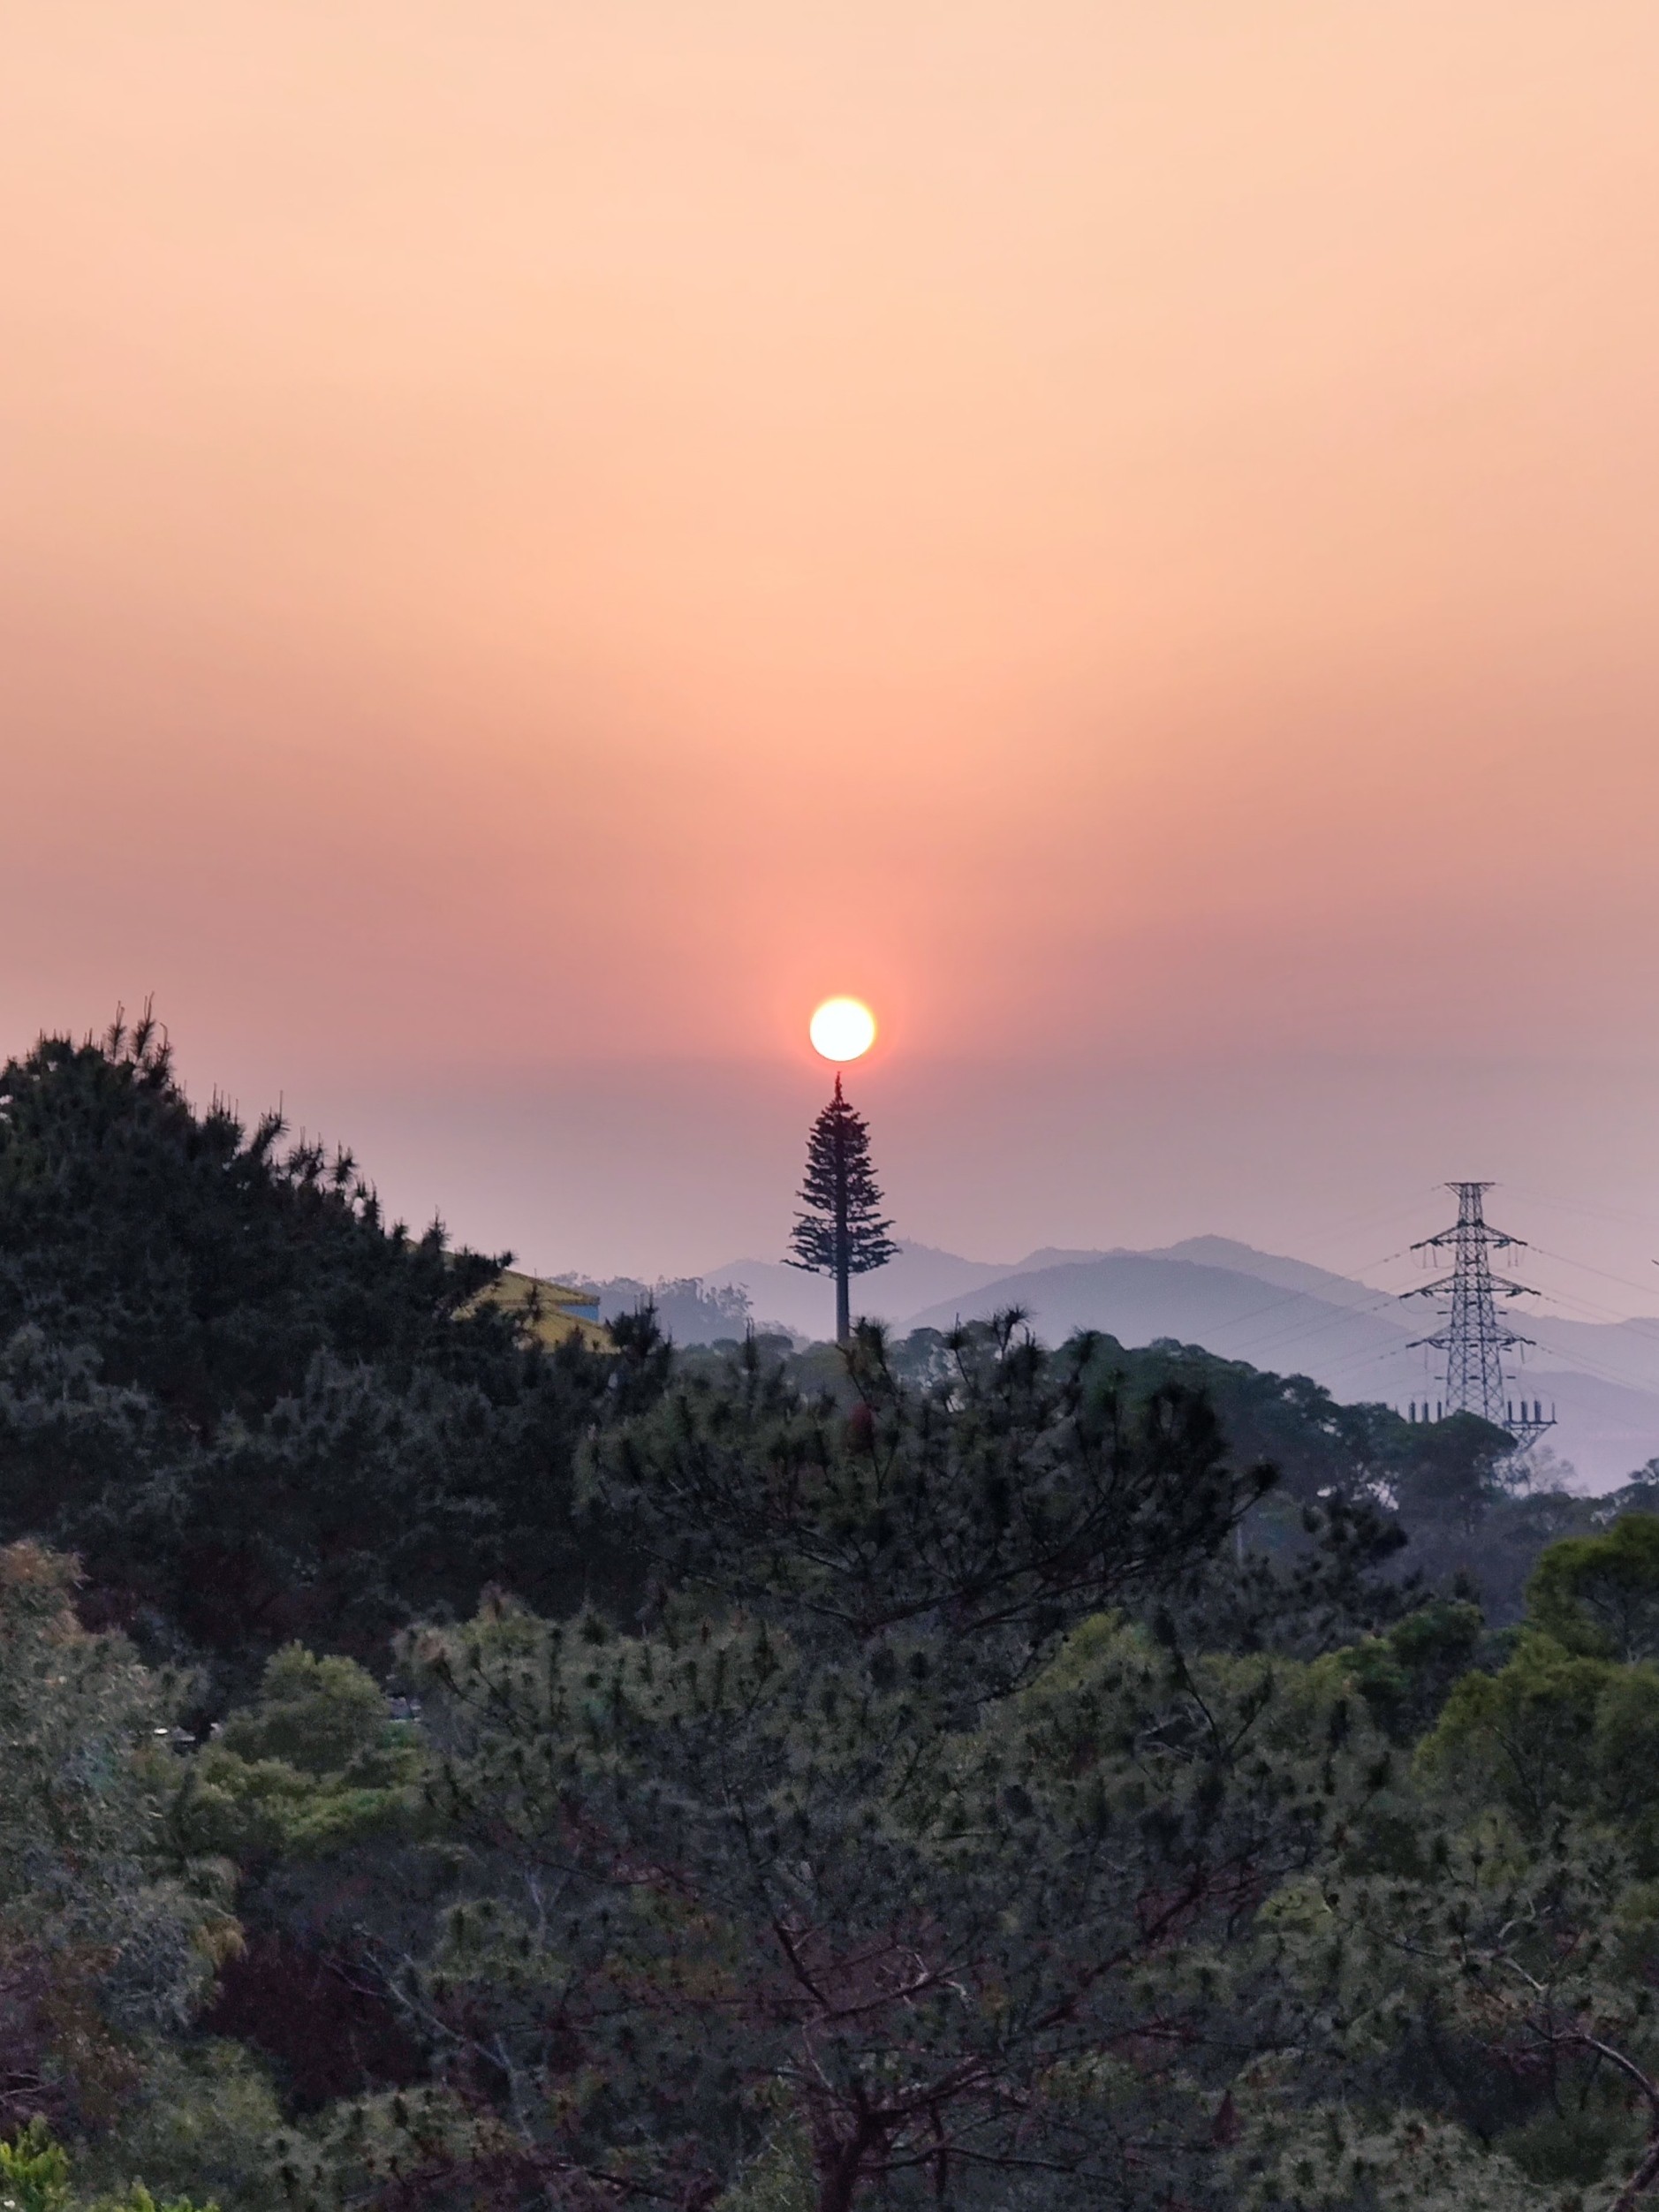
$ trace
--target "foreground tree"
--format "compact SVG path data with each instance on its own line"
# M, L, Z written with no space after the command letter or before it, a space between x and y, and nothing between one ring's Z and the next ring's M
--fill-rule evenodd
M426 2201L464 2201L492 2167L500 2206L639 2193L678 2206L705 2203L781 2142L799 2144L802 2204L839 2212L857 2203L1015 2204L1147 2206L1217 2202L1216 2126L1242 2060L1286 2040L1275 1989L1253 1969L1248 1934L1259 1900L1322 1858L1334 1825L1361 1792L1358 1731L1340 1754L1329 1751L1337 1701L1311 1694L1304 1671L1264 1661L1178 1662L1140 1632L1103 1621L1079 1633L1032 1683L971 1726L951 1725L960 1678L935 1686L928 1639L912 1633L837 1664L756 1624L678 1621L651 1638L609 1640L591 1623L567 1632L504 1607L422 1648L446 1747L438 1801L471 1848L476 1890L451 1912L436 1952L405 1990L438 2050L454 2104L424 2154Z
M892 1223L881 1216L882 1193L875 1179L866 1121L845 1101L838 1072L831 1101L819 1114L809 1135L807 1170L800 1194L804 1208L792 1233L790 1266L832 1276L837 1289L836 1342L846 1344L851 1339L850 1276L877 1269L896 1256L899 1248L889 1234Z

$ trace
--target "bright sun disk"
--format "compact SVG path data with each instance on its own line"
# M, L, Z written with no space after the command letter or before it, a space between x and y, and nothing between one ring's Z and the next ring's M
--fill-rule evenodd
M854 1060L868 1050L876 1034L876 1022L869 1009L858 999L840 996L822 1003L812 1015L809 1025L809 1037L815 1050L827 1060L844 1063Z

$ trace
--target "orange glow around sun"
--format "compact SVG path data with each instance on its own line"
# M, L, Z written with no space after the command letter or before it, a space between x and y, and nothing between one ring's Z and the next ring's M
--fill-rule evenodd
M823 1057L833 1062L845 1063L857 1059L868 1050L877 1033L874 1015L863 1003L852 997L837 996L822 1003L814 1012L809 1022L809 1037L815 1050Z

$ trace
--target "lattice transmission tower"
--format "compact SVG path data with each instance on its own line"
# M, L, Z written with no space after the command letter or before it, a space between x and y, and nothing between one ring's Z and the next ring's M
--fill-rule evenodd
M1441 1299L1443 1329L1413 1345L1444 1353L1444 1411L1472 1413L1507 1431L1523 1449L1555 1423L1554 1411L1545 1417L1542 1400L1511 1399L1504 1364L1506 1355L1532 1348L1533 1340L1499 1321L1496 1301L1536 1294L1529 1287L1493 1272L1492 1253L1523 1248L1525 1241L1492 1228L1484 1220L1483 1196L1493 1186L1486 1181L1448 1184L1458 1199L1457 1224L1412 1246L1413 1251L1453 1254L1453 1272L1402 1295Z

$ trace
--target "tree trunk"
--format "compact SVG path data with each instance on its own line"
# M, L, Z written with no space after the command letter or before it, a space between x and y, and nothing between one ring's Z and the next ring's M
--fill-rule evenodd
M851 2212L864 2177L865 2160L869 2151L881 2141L881 2132L867 2117L860 2119L853 2137L833 2146L828 2159L819 2158L820 2178L816 2212Z
M845 1138L844 1130L837 1124L836 1137L836 1180L835 1239L837 1310L836 1329L837 1343L845 1345L850 1340L850 1272L848 1184Z

